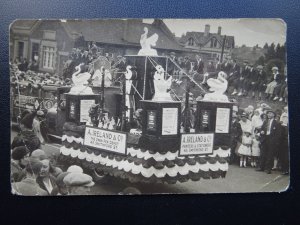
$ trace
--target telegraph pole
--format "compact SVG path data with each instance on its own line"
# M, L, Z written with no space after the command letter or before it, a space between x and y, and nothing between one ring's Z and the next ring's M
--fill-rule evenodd
M222 48L220 61L222 64L223 60L224 48L225 47L226 35L225 35L223 39Z

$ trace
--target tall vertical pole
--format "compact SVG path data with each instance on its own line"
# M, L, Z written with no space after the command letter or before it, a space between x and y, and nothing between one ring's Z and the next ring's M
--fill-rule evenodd
M104 88L105 82L104 84L105 72L105 68L103 67L101 67L102 72L101 70L102 75L101 73L102 77L101 86L102 87L101 92L101 108L103 112L104 110L104 90L105 86Z
M189 112L190 114L189 109L189 95L190 89L189 80L187 83L185 98L185 109L184 118L185 116L184 120L185 118L184 122L185 120L184 129L185 133L189 133L190 129L189 124Z
M221 56L220 62L222 63L223 61L224 47L225 47L226 35L225 35L223 39L222 47Z
M126 129L126 109L127 111L126 104L126 81L125 77L124 77L122 85L123 86L122 91L122 111L121 116L122 114L121 125L121 131L125 131Z

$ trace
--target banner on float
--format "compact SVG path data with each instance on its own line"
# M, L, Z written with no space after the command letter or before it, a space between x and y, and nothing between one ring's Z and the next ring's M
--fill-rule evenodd
M179 156L200 155L208 155L213 153L214 135L214 133L204 133L200 134L194 133L191 133L187 134L182 134L181 137L181 141L180 145Z
M85 146L100 150L117 153L119 154L126 155L127 153L127 134L122 132L109 130L98 128L86 126L84 139L84 143L83 143Z

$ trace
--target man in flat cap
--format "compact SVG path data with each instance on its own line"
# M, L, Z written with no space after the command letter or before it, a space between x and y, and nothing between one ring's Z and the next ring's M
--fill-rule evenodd
M279 143L277 142L279 141L280 129L279 125L275 119L276 114L275 113L272 109L267 109L266 112L268 119L263 123L260 134L261 134L261 158L260 167L257 171L266 171L268 175L269 174L271 173L271 170L273 166L274 160L274 153L275 153Z
M94 183L91 176L88 175L83 173L76 173L72 172L65 176L66 177L62 180L65 184L67 186L69 195L88 195L90 191L90 187L94 186Z

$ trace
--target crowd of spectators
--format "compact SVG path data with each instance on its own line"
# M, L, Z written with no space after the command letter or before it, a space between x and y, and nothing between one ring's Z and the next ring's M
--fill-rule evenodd
M239 163L240 168L249 166L257 168L258 171L266 171L268 175L273 170L278 170L285 174L289 174L288 153L288 109L286 105L282 110L273 110L270 106L263 102L259 102L256 109L251 105L242 110L235 109L233 114L232 127L232 144L231 149L232 151L230 163Z

